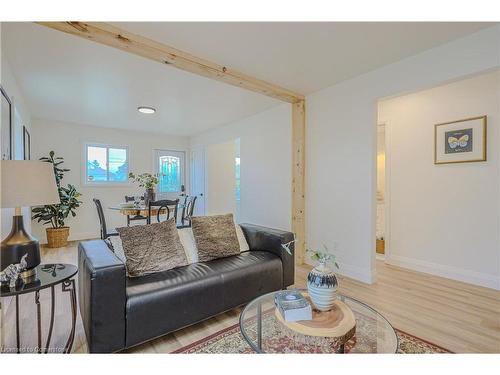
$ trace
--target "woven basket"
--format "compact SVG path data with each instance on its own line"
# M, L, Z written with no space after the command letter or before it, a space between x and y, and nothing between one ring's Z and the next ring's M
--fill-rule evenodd
M59 228L46 228L47 239L49 248L56 248L63 247L67 246L68 242L69 231L70 227L63 227Z

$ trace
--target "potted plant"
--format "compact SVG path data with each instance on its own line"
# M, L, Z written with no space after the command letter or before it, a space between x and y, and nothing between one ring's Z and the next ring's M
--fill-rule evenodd
M81 195L73 185L69 184L65 187L61 185L64 173L70 170L60 166L64 161L62 157L55 157L54 151L50 151L49 156L40 158L39 160L51 163L54 169L54 173L61 203L60 204L39 206L32 209L33 214L32 219L41 222L45 225L51 225L51 227L46 229L48 247L52 248L59 247L63 247L67 245L70 227L65 226L65 221L71 213L72 218L76 216L75 210L83 203L78 199Z
M149 173L144 173L137 175L131 172L129 174L129 178L140 185L138 186L147 189L144 195L145 199L145 204L148 205L149 201L155 201L155 187L159 182L158 175Z

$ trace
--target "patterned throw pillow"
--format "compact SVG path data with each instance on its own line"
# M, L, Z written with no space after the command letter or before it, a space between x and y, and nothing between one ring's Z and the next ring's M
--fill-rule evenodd
M200 262L209 261L215 259L240 254L240 247L232 214L225 215L201 216L192 218L192 229L198 252L198 258Z
M128 276L135 277L167 270L187 265L188 264L184 250L178 236L175 220L171 219L160 223L119 228L116 229L120 235L126 259L126 265Z

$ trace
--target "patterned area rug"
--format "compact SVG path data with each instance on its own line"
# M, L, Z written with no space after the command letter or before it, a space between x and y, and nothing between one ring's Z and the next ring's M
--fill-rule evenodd
M212 354L249 354L254 353L241 334L239 324L234 325L177 350L172 353L195 354L199 353ZM448 350L419 338L396 329L399 340L398 354L421 354L444 353L453 353ZM276 335L269 343L266 348L266 352L273 353L327 353L320 347L312 347L298 343L286 335ZM349 352L353 345L354 338L346 344L346 352Z

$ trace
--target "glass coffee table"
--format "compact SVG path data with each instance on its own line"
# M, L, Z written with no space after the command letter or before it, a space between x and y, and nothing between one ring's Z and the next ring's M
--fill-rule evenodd
M338 299L348 306L353 312L356 322L356 328L354 336L342 345L333 342L327 337L323 338L314 337L314 340L308 340L312 337L295 332L290 335L290 330L282 324L275 314L276 309L274 303L275 291L256 298L245 307L240 316L240 329L243 336L252 349L257 353L396 353L398 349L398 337L392 325L377 311L365 304L352 298L339 294ZM307 294L306 290L300 291Z

